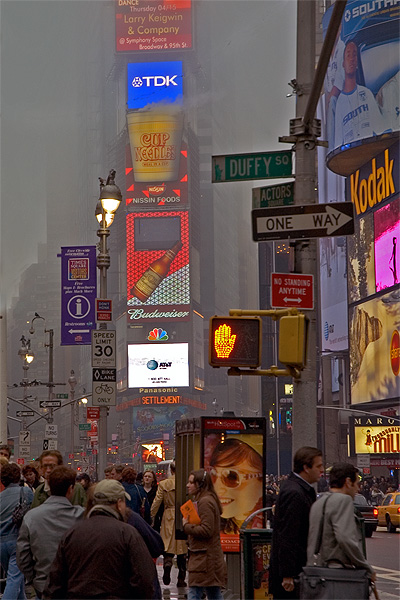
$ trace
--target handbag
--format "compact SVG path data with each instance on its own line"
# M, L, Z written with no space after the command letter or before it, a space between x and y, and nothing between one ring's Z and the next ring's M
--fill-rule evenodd
M368 600L369 596L369 584L368 573L366 569L329 568L327 565L323 566L317 566L316 564L312 566L304 566L300 577L300 599L305 600ZM330 496L328 496L324 504L314 554L315 563L320 555L320 549L322 541L326 504Z
M13 511L12 516L12 522L19 528L21 525L24 517L30 508L30 505L23 494L23 486L20 489L19 501Z

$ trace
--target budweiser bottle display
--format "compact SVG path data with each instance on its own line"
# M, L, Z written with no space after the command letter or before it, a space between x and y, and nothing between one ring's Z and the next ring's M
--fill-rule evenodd
M133 287L131 293L142 302L146 301L160 284L167 275L174 259L182 247L182 242L178 240L171 249L168 249L164 255L151 263L144 273Z

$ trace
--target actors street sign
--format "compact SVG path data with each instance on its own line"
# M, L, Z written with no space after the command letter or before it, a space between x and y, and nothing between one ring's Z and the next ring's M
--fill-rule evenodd
M350 235L354 233L354 225L353 206L352 202L339 202L341 203L324 204L256 209L252 211L253 241L265 241L283 239L296 239L316 237L339 236Z

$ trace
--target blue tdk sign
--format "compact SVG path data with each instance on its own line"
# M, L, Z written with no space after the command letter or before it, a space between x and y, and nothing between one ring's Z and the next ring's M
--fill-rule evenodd
M183 82L182 61L174 61L172 62L142 63L128 63L127 68L127 81L128 85L127 104L127 109L137 109L142 108L150 104L162 102L169 103L177 103L182 104L183 94Z

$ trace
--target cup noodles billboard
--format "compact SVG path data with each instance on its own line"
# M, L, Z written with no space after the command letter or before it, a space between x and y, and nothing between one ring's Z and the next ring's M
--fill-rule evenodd
M325 107L327 115L329 152L328 161L338 152L347 150L357 143L387 133L400 131L399 96L398 92L399 86L400 43L399 36L399 3L391 0L349 0L347 4L328 67L325 82ZM326 33L332 10L332 6L323 17L323 28Z
M127 216L127 315L130 323L151 323L151 326L166 321L187 321L190 317L189 242L189 220L188 211L131 212Z
M192 13L191 0L115 0L116 14L116 52L143 52L154 51L163 52L173 50L192 49Z

